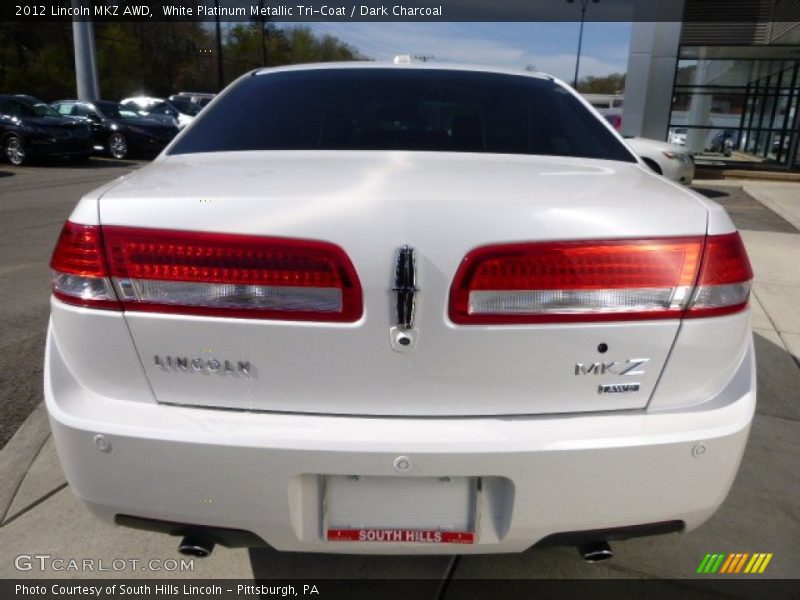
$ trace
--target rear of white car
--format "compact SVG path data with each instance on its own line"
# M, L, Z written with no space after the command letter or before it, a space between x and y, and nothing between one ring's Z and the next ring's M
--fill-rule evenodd
M722 504L739 466L755 404L755 373L747 301L752 274L739 237L723 209L652 175L569 89L548 77L465 68L372 65L279 68L247 75L230 88L153 165L82 198L62 234L53 257L54 294L46 360L45 393L58 451L71 487L97 515L120 523L192 536L196 546L266 543L280 550L381 553L519 552L537 543L581 544L696 528Z

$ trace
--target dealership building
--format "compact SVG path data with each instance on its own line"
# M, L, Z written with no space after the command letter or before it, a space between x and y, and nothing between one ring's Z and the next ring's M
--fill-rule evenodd
M695 153L700 163L794 170L800 170L800 2L790 0L670 0L670 4L683 1L683 22L636 21L632 28L622 123L622 134L669 140L685 145ZM648 4L648 16L652 18L652 0L636 0L636 6ZM720 11L724 11L725 22L718 22Z

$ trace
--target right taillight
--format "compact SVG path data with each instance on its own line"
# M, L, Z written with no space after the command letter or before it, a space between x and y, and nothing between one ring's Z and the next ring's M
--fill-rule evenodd
M342 249L327 242L255 236L109 226L84 226L68 222L65 226L51 261L54 294L61 300L74 304L127 310L230 317L337 322L356 322L363 313L362 291L354 267ZM97 303L94 294L96 289L108 301Z
M449 313L451 321L462 325L609 321L697 317L732 313L745 307L748 299L752 272L738 232L727 235L704 237L521 243L481 247L470 252L462 261L451 287Z
M749 297L753 275L752 269L740 235L736 233L709 237L707 239L699 276L685 317L701 317L728 314L743 309L747 304Z

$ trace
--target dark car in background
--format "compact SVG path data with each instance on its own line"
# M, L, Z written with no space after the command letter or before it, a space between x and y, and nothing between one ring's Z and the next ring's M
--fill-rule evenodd
M89 124L78 120L64 117L43 103L34 103L24 97L11 95L0 95L0 146L5 157L12 165L19 166L34 158L70 158L76 160L86 160L92 155L92 139Z
M216 94L201 92L179 92L179 93L169 96L168 100L172 102L183 99L188 100L199 107L203 108L212 101Z
M171 123L139 116L135 111L127 109L116 102L106 101L84 102L76 100L63 100L52 103L51 107L64 116L83 118L89 121L91 125L94 150L117 159L123 159L132 154L143 155L153 155L158 153L174 138L178 131L177 126Z
M708 144L707 150L711 152L720 153L726 157L730 157L735 146L735 132L731 130L724 130L717 133Z

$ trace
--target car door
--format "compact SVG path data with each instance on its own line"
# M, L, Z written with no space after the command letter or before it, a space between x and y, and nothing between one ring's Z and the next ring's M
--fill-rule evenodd
M106 128L99 114L94 110L87 106L79 104L75 104L70 112L70 116L87 118L91 123L92 138L94 146L105 146L107 134Z

